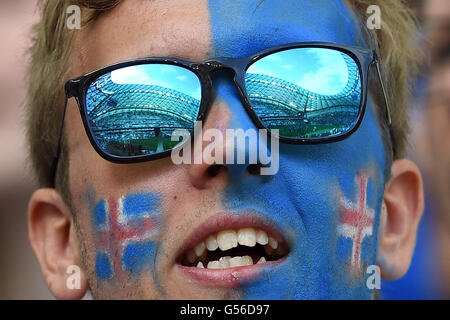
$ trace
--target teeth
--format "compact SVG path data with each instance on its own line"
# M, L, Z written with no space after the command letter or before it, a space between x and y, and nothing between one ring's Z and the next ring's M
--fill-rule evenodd
M193 248L187 251L184 258L184 262L192 265L196 263L198 268L205 268L204 263L207 257L208 251L214 251L219 247L221 251L225 251L241 245L249 247L254 247L257 243L263 246L265 252L269 257L283 256L287 253L284 246L280 245L275 239L262 230L247 227L237 230L225 230L221 231L216 235L210 235L203 241L199 243ZM233 257L225 256L217 260L208 262L207 269L219 269L242 266L253 265L253 259L249 256L237 256ZM265 263L267 259L263 256L258 260L257 264Z
M217 240L219 248L223 251L236 247L237 247L237 241L236 232L233 230L225 230L220 232L219 232L217 236Z
M214 261L210 261L207 266L208 269L219 269L221 268L220 263L220 262L216 260Z
M258 232L256 234L256 240L259 244L264 245L266 245L268 242L268 236L266 232L262 230L258 230Z
M242 257L238 256L232 257L228 256L222 257L218 260L212 261L209 262L207 266L208 269L220 269L233 267L248 266L253 265L253 261L251 257L247 255ZM266 260L262 257L259 261L258 263L262 263ZM199 261L198 267L203 267L203 263L202 265Z
M230 262L231 258L230 256L224 256L219 259L220 267L223 268L228 268L230 266Z
M242 262L244 266L253 265L253 261L251 257L247 255L245 256L243 256L241 262L242 260Z
M230 267L233 267L242 266L242 261L241 263L242 258L239 256L234 256L236 257L232 257L229 262Z
M272 247L268 244L264 246L264 250L266 254L272 256L274 253L274 249L272 249Z
M237 237L237 241L238 241L240 245L244 245L250 247L254 247L256 244L256 234L254 229L252 228L244 228L239 230L238 229Z
M278 245L278 243L274 238L270 237L269 236L268 242L271 248L273 249L277 249Z
M218 244L215 236L210 235L210 236L207 237L206 242L206 246L209 251L214 251L218 248Z
M265 257L263 256L258 260L257 264L265 263L266 261Z
M204 261L206 259L207 255L207 250L204 250L202 255L199 257L198 258L199 260Z
M206 248L205 244L203 241L199 243L194 249L195 253L198 256L196 257L201 257L205 252Z
M229 261L229 267L236 267L253 265L253 261L251 257L247 255L248 256L241 256L243 257L238 256L232 257Z

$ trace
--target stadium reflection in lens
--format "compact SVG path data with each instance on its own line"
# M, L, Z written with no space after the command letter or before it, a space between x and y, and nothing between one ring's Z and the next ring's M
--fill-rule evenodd
M361 101L361 85L360 72L358 65L352 57L345 53L334 49L322 48L296 48L277 52L263 57L250 65L246 71L245 78L246 91L253 108L268 129L280 129L280 136L293 138L310 139L341 135L349 131L355 126L360 109Z
M172 132L177 129L193 130L194 125L199 113L201 97L201 86L200 81L196 74L183 67L167 64L145 64L121 68L101 76L88 87L85 104L88 121L92 135L103 152L115 157L135 157L159 153L171 149L179 143L179 141L171 141Z

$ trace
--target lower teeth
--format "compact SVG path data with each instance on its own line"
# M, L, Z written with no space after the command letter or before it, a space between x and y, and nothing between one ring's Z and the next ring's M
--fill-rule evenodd
M232 257L228 256L222 257L218 260L211 261L207 264L207 268L210 269L222 269L236 267L245 266L249 266L254 264L252 259L251 257L247 255L248 256L241 256L243 257L238 256ZM256 264L266 263L266 259L263 257L261 257ZM197 265L198 268L204 268L203 262L199 261Z
M265 257L263 256L258 260L257 264L265 263L266 261Z
M232 267L246 266L253 265L253 261L251 257L247 255L248 256L241 256L243 257L238 256L232 257L228 256L222 257L218 260L212 261L209 262L207 266L208 269L222 269Z
M222 252L219 250L211 251L205 250L197 252L193 249L188 250L182 261L183 265L192 267L214 269L221 269L245 266L250 266L256 264L260 264L279 259L286 255L285 247L278 245L276 249L273 249L269 244L263 245L258 245L252 249L251 256L248 252L248 248L240 246L229 250L228 256L221 256L226 252ZM255 256L255 261L251 258Z

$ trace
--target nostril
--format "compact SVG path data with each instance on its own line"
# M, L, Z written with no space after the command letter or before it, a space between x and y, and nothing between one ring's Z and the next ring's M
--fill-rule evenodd
M221 170L225 168L223 165L216 164L218 165L213 165L209 166L207 170L206 171L206 175L211 178L217 176L220 172Z
M247 167L247 172L251 175L260 175L261 173L261 171L262 165L258 163L259 164L252 164Z

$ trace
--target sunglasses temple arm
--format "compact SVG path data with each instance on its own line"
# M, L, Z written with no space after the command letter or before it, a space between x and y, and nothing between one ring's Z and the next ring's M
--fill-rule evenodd
M392 126L392 122L390 106L388 97L386 89L384 85L380 64L380 62L377 54L375 52L375 65L377 72L378 77L382 91L385 103L386 109L386 114L388 126L391 138L392 144L392 148L393 156L394 158L396 154L396 150L395 145L396 147L395 136L393 135Z
M63 132L63 129L65 117L67 106L69 96L68 95L67 91L66 90L65 96L64 105L61 123L59 130L59 135L56 148L55 153L53 157L52 162L50 169L50 174L49 178L51 188L54 188L55 186L56 173L60 155L61 151L61 144Z
M385 102L386 108L387 120L390 127L392 123L390 108L389 100L388 99L387 92L385 88L381 72L380 68L380 64L378 60L376 60L375 64L377 72L381 87L383 95Z

